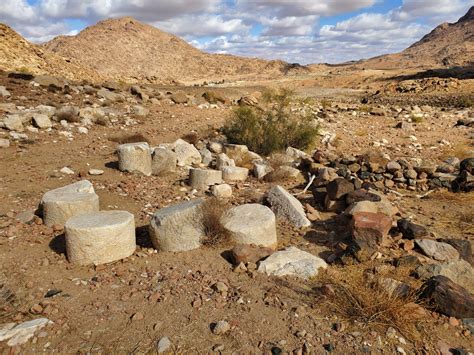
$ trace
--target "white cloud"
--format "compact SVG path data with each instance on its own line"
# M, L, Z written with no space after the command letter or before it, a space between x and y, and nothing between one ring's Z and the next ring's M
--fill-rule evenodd
M226 19L219 15L189 15L176 18L166 21L159 21L152 23L152 24L161 29L176 34L185 36L190 34L194 37L207 36L218 36L223 34L247 32L250 28L250 26L245 24L241 19Z
M437 24L441 22L454 22L467 12L470 7L474 5L473 0L403 0L403 4L400 8L393 12L393 15L395 19L406 21L412 20L418 18L426 18L430 23Z

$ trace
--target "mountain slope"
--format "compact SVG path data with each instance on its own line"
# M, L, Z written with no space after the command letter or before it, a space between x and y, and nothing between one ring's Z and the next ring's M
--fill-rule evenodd
M83 65L90 68L111 79L142 82L146 81L154 83L203 79L219 79L231 77L261 74L274 75L282 75L289 68L288 64L281 61L269 61L225 55L208 54L203 52L177 37L159 30L152 26L141 23L129 16L117 19L107 19L87 28L75 36L61 36L54 39L44 45L46 50L77 61Z
M459 21L453 24L445 23L441 24L419 41L415 43L400 53L392 54L381 56L364 61L361 65L365 67L376 69L395 68L405 68L420 67L431 68L451 66L466 66L474 64L474 5Z
M99 80L100 76L94 71L70 62L58 55L44 51L41 47L29 42L8 26L0 23L0 69L7 71L23 71L35 74L49 74L63 77L75 80L87 79L94 80Z

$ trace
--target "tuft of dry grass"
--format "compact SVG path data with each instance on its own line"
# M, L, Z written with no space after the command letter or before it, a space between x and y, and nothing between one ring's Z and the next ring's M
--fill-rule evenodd
M18 300L14 293L8 288L6 278L0 274L0 322L7 320L17 309L19 304Z
M228 233L223 226L221 222L221 218L223 214L227 208L227 203L216 198L212 198L205 201L202 206L202 224L204 232L205 237L202 241L203 245L212 247L224 245L228 243L229 239Z
M142 134L140 133L134 133L132 134L126 134L114 136L109 138L110 141L121 144L145 142L150 143L150 140Z
M194 145L199 142L200 139L198 133L196 132L191 132L187 134L186 134L180 138L186 141L186 142Z
M408 276L409 272L407 268L398 268L382 273L372 273L359 264L340 268L334 268L320 276L322 280L333 287L334 293L327 298L328 306L341 318L367 330L385 331L390 327L394 328L407 339L414 341L418 341L426 336L423 325L427 319L427 314L421 306L418 299L419 281L416 281ZM410 288L407 292L392 292L383 282L388 278L409 284Z

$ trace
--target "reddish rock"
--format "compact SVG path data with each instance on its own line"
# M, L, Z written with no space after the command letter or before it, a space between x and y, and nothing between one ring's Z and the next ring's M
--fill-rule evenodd
M361 256L368 257L386 242L388 233L392 225L392 219L386 215L381 213L363 212L356 212L353 216L351 224L353 240L360 249L361 253Z
M257 246L253 244L248 245L244 244L240 244L235 246L232 250L232 257L234 265L238 265L241 263L245 264L250 262L252 263L256 263L260 260L272 254L275 251L271 248Z

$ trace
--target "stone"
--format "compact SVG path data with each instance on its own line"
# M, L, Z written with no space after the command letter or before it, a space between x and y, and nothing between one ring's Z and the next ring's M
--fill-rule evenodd
M104 171L99 169L90 169L88 172L89 175L96 176L103 175L104 173Z
M303 206L299 200L297 199L282 187L278 185L276 185L269 190L266 195L266 200L270 205L272 209L278 217L283 218L287 220L298 228L302 228L307 227L311 225L311 223L306 216Z
M210 142L208 146L208 149L212 152L216 154L218 154L222 153L224 148L222 144L218 142Z
M362 259L369 257L373 252L377 251L380 246L386 244L388 233L392 225L392 219L384 214L379 213L359 212L353 215L351 223L351 227L353 240L360 249L359 257Z
M346 197L346 201L348 205L359 202L364 201L377 202L381 201L381 196L363 189L359 189L354 191L347 194Z
M201 163L205 166L209 166L213 160L213 157L211 151L206 148L201 148L199 151L201 155Z
M474 298L466 289L455 283L445 276L439 275L426 280L421 289L420 299L424 299L440 313L445 315L462 319L463 318L474 318Z
M232 197L232 188L230 185L226 184L219 184L211 187L211 192L213 196L219 199L224 199Z
M96 92L97 96L111 102L120 102L124 100L124 97L120 94L107 89L108 88L103 88L99 90Z
M224 147L224 151L227 155L229 158L233 159L237 166L243 162L246 156L249 151L248 147L245 145L230 144L226 144Z
M135 105L134 107L133 105L133 113L137 116L147 116L149 114L149 110L148 109L144 107L139 105Z
M302 179L303 177L300 171L300 170L290 166L282 165L284 166L280 166L265 176L265 180L270 181L283 181L295 179Z
M43 196L40 204L42 211L44 224L48 226L52 226L56 224L60 225L64 225L68 219L74 216L91 212L99 211L99 198L95 193L92 185L88 180L83 180L78 182L46 192Z
M176 153L177 159L177 165L181 167L188 166L195 164L200 164L202 160L201 154L199 152L195 147L195 146L181 139L179 139L172 144L173 151Z
M201 239L205 237L202 222L203 219L201 206L204 201L200 199L183 202L158 210L152 217L149 228L151 240L155 248L162 251L175 252L187 251L199 248L201 245Z
M407 297L411 290L410 286L406 284L391 278L383 277L382 277L377 280L377 282L390 296L403 297Z
M441 261L453 261L459 259L459 254L455 248L448 244L428 239L415 239L416 245L422 250L424 254L436 260Z
M246 168L238 167L226 166L222 168L221 168L223 180L227 182L233 182L244 181L248 178L249 170Z
M285 276L293 276L304 279L308 279L317 276L320 268L327 269L327 264L323 259L294 247L289 247L283 250L275 252L259 264L258 271L266 274L270 276L276 276L280 277Z
M162 337L158 342L156 348L157 352L160 354L164 353L170 350L172 344L171 343L170 339L167 337Z
M457 239L438 239L439 242L441 242L449 244L455 248L458 252L461 258L465 260L472 265L474 264L474 260L473 256L471 243L469 240Z
M216 169L220 170L224 167L235 167L235 163L234 160L229 158L225 153L221 153L217 155L216 160Z
M466 171L471 174L474 174L474 157L470 157L472 158L467 158L461 161L460 164L460 171Z
M76 173L73 170L68 167L64 167L60 169L60 172L67 175L73 175Z
M413 169L408 169L404 171L404 176L406 179L410 179L414 180L416 179L418 175L416 171Z
M34 336L36 332L46 326L46 325L53 324L53 322L46 318L38 318L18 324L12 323L8 323L2 327L0 327L0 342L3 341L8 340L7 345L11 347L21 345L25 343Z
M4 86L0 86L0 96L5 97L10 97L11 95L11 94Z
M354 203L348 207L347 208L344 213L351 216L359 212L363 212L378 213L378 207L376 203L371 201L361 201Z
M255 162L253 166L253 173L256 178L260 180L273 171L275 170L267 163L263 162Z
M121 171L133 173L140 173L149 177L152 173L152 160L148 143L144 142L139 143L131 143L123 144L119 145L117 149L119 164L119 170Z
M238 244L231 250L232 256L232 261L234 265L238 265L241 263L247 264L248 263L256 263L262 259L267 257L273 253L274 249L266 247L259 246L252 244Z
M152 170L152 174L156 176L163 176L172 173L176 171L177 163L177 157L176 153L171 150L160 147L153 149L151 166Z
M285 152L286 154L296 160L307 159L311 159L311 157L306 153L302 151L292 147L288 147Z
M171 95L170 99L175 103L178 104L183 104L187 103L189 99L188 98L186 94L182 91L179 91Z
M117 211L102 211L79 215L71 218L66 222L65 227L66 247L68 260L73 264L88 265L92 264L97 265L108 263L126 258L132 255L136 248L135 225L133 214L126 211Z
M266 247L276 248L277 244L276 221L275 214L268 207L258 204L244 204L230 209L221 216L221 224L225 230L229 232L230 237L236 244L253 244Z
M438 264L431 264L421 265L416 268L416 272L421 279L428 279L434 276L441 275L447 277L451 280L463 287L467 289L470 293L474 294L474 271L470 264L464 260L457 260L446 263Z
M346 204L344 200L331 200L327 195L326 193L324 203L324 207L327 212L334 212L339 213L345 210L346 208Z
M425 227L416 224L406 219L401 219L397 221L397 226L399 230L403 235L404 238L410 240L420 238L425 236L429 233L428 232Z
M34 77L34 81L40 85L40 86L49 87L47 88L52 87L56 89L63 89L66 85L65 81L49 75L38 75Z
M0 148L6 148L10 147L10 142L9 140L4 138L0 138Z
M330 181L327 185L327 192L329 199L334 200L338 200L342 198L348 194L349 193L354 191L354 185L349 181L343 178L337 178L337 179Z
M230 331L231 327L229 323L226 321L222 320L218 322L213 326L212 332L217 335L222 335Z
M203 190L207 190L210 186L222 183L222 175L223 177L222 171L216 170L198 169L192 168L189 172L189 182L190 186L196 189Z
M394 161L389 161L386 166L386 170L390 172L391 173L395 173L393 172L399 171L403 168L401 166L398 162Z
M63 120L67 122L79 122L80 119L79 114L79 110L77 107L69 105L65 105L56 110L55 115L56 122L57 121L61 121Z
M33 121L36 127L40 128L41 129L47 129L52 127L52 122L48 115L44 114L34 114L33 117Z
M24 130L23 123L21 117L17 114L10 114L12 115L7 115L4 119L3 123L5 128L11 131L23 132Z
M16 215L15 219L25 224L29 224L33 223L36 219L35 211L31 210L29 211L25 211L20 213Z

